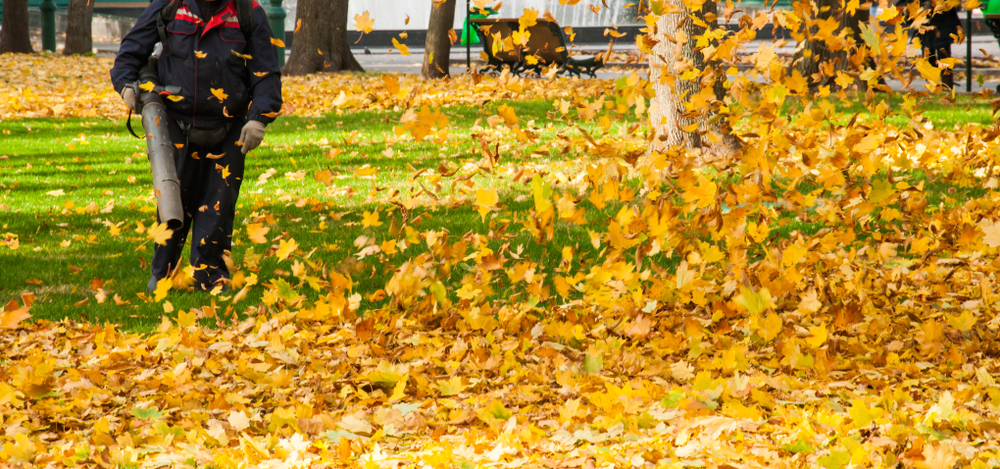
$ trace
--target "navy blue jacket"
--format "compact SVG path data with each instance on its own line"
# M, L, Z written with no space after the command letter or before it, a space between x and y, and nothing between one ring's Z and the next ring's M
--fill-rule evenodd
M161 84L181 86L183 100L163 99L171 117L199 128L213 128L223 124L231 117L241 116L267 124L273 121L281 107L281 81L276 48L271 42L272 34L267 17L262 7L254 0L253 34L247 38L240 29L233 0L225 0L225 5L207 22L203 20L195 0L183 0L174 19L166 24L168 49L158 60L158 72ZM156 17L170 0L153 0L140 17L132 29L123 39L111 73L112 84L117 92L137 80L139 69L146 64L160 38L156 26Z

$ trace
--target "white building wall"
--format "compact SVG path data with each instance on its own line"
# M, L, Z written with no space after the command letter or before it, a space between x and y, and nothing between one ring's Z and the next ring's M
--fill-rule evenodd
M604 8L601 0L582 0L576 5L561 5L558 0L503 0L499 17L512 18L520 17L526 8L535 8L541 14L548 9L562 26L600 26L636 24L636 3L640 0L607 0L608 9ZM426 30L432 5L431 0L349 0L349 28L353 28L353 17L367 10L374 21L374 29L387 30ZM290 31L294 30L296 0L286 0L283 4L288 15L286 21L286 29ZM464 21L464 10L465 0L458 0L455 24L455 28L461 28ZM600 7L597 14L591 10L591 6ZM626 9L627 4L633 5Z

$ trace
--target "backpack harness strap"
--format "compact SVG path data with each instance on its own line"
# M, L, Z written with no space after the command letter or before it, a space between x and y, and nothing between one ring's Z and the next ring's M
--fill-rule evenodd
M171 0L169 4L162 9L159 15L156 16L157 29L163 49L163 53L168 56L173 54L168 45L165 24L174 19L182 1L183 0Z
M179 8L183 0L172 0L169 4L162 9L160 15L156 16L157 29L164 54L171 55L172 51L169 50L165 25L174 19ZM251 37L253 29L253 12L254 8L253 3L254 0L234 0L236 10L236 14L241 31L248 40Z
M239 22L240 29L248 43L253 31L253 20L254 16L253 12L254 8L253 3L254 0L234 0L236 10L237 18Z

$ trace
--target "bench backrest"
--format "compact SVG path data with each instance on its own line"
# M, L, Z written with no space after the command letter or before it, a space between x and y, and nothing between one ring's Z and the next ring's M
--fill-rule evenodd
M541 62L545 64L555 63L562 65L565 61L568 55L565 37L562 30L557 23L538 18L537 24L528 29L530 36L528 42L524 48L523 54L533 55Z
M484 47L488 55L504 63L514 63L523 62L523 57L527 55L535 56L542 63L546 64L555 63L561 65L565 62L568 55L565 35L557 23L540 18L534 26L528 28L529 38L527 43L521 48L520 55L516 49L506 48L496 54L492 54L494 42L498 39L506 42L519 27L518 19L473 18L469 20L476 25L481 33Z
M494 43L498 40L503 41L512 37L513 31L517 29L517 21L513 19L514 29L511 28L511 20L507 19L475 18L469 20L478 27L486 54L504 63L516 63L520 61L516 50L510 48L506 48L493 55Z

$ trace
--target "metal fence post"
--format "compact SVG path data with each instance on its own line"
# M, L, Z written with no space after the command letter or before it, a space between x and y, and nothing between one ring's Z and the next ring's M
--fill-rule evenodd
M270 0L270 5L267 14L274 37L284 42L285 38L285 22L286 14L282 6L282 0ZM279 67L283 67L285 63L285 48L278 48L278 55Z
M54 0L43 0L40 6L42 21L42 48L47 51L56 52L56 27L55 16L56 6Z
M967 9L965 40L966 38L966 72L967 78L966 89L967 93L971 93L972 85L972 31L971 27L972 17L972 13L971 9Z
M466 5L465 26L464 30L467 56L467 73L471 72L471 36L472 34L470 20L470 13L471 9L470 0L466 0Z

